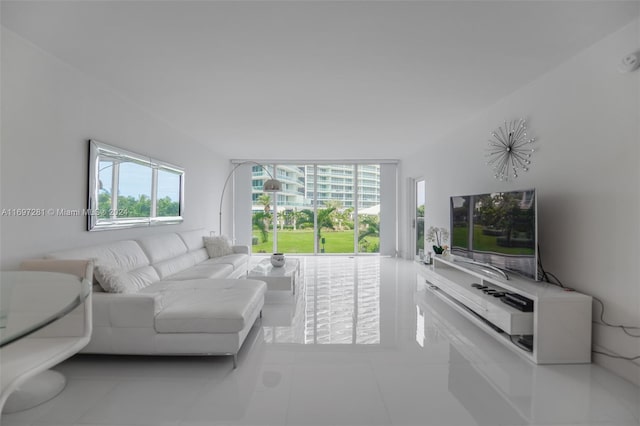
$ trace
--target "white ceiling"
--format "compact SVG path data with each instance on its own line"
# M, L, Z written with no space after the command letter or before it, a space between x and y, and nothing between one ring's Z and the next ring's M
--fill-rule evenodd
M536 1L409 1L238 1L232 2L196 1L2 1L2 25L105 84L218 153L231 158L334 159L367 158L401 158L418 150L462 121L539 76L638 16L640 2ZM514 111L515 118L528 111Z

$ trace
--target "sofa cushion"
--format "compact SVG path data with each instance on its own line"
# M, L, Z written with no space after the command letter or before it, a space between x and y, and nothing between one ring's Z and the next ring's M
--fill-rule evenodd
M173 290L162 293L160 302L162 309L155 315L155 328L158 333L236 333L248 326L252 315L264 302L264 296L266 289L266 285L263 281L247 280L226 280L197 280L188 282L195 287L186 287L182 289L178 286Z
M131 240L126 240L90 247L54 252L45 256L46 258L55 259L96 259L96 263L107 264L117 267L124 271L130 271L150 264L150 261L138 243Z
M204 247L203 248L197 249L189 252L189 256L190 254L194 260L195 264L197 264L205 261L209 259L209 257L208 253Z
M227 264L232 265L234 270L240 267L244 264L249 261L249 256L245 254L233 254L227 255L222 257L212 258L201 263L205 265L220 264Z
M187 247L190 252L195 250L204 248L204 243L203 238L209 234L203 229L196 229L198 230L187 231L177 233Z
M188 253L172 258L163 261L152 265L157 271L161 279L164 279L177 273L187 270L191 267L196 263L192 255Z
M186 253L187 253L187 247L181 238L175 233L170 233L168 234L161 234L149 236L138 240L137 241L147 256L151 264L156 264L165 260L175 258Z
M229 242L225 237L203 237L204 244L210 258L215 258L233 254L233 251Z
M147 266L126 272L116 266L97 263L94 272L97 281L105 292L114 293L136 293L141 289L146 287L153 282L160 280L154 268Z
M234 268L230 264L224 263L218 264L206 264L196 265L192 267L175 274L168 276L166 280L187 280L209 278L226 278L232 273Z

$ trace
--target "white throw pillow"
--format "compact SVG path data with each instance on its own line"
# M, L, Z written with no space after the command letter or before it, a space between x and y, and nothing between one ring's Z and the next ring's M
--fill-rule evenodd
M131 279L128 273L124 272L122 269L112 265L99 265L95 265L94 272L97 281L105 292L114 293L134 293L138 291L137 287Z
M205 246L209 256L211 258L219 257L227 255L233 254L233 251L230 245L228 240L224 237L219 236L217 237L203 237Z

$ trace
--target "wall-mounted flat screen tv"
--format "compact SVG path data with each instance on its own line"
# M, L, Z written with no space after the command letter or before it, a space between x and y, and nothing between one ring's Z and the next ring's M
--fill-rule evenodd
M452 254L468 258L474 261L489 264L503 270L517 273L537 281L537 199L535 189L518 191L498 192L451 197L450 221Z

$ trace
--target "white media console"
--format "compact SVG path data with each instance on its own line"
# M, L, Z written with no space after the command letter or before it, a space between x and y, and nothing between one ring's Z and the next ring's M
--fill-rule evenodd
M509 274L508 280L494 273L485 267L450 258L435 257L432 265L418 264L418 284L433 292L456 310L500 341L524 357L538 364L591 363L591 352L592 297L564 289L551 284L526 279L514 274ZM501 301L501 297L495 297L483 290L522 296L533 303L533 311L523 312ZM528 345L517 344L522 340L529 343L530 351L524 348Z

